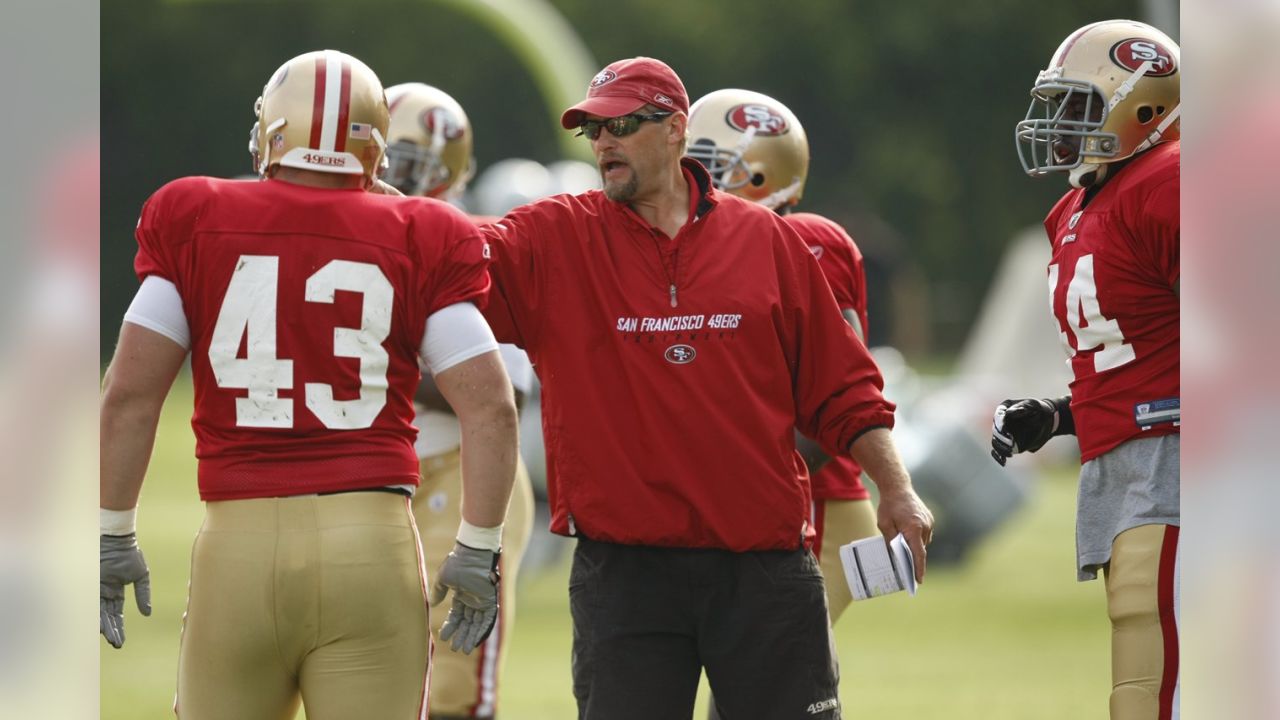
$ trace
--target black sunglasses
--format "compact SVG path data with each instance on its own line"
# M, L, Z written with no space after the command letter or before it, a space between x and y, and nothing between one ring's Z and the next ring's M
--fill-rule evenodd
M594 141L600 136L601 129L606 128L614 137L622 137L632 134L638 130L642 122L651 121L658 121L673 114L672 112L657 112L649 114L635 113L610 118L603 120L583 120L579 125L578 136L586 136L589 140Z

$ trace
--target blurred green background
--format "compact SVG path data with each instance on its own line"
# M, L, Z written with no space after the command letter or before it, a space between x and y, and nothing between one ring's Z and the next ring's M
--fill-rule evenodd
M952 720L1082 720L1106 717L1109 688L1109 633L1102 582L1076 583L1073 568L1075 471L1063 469L1046 477L1017 518L986 539L962 566L933 568L916 598L900 594L852 604L835 628L842 676L841 695L847 718L945 718ZM141 498L138 525L140 540L152 572L154 615L142 619L130 599L126 608L126 645L118 652L101 642L101 719L106 720L171 719L181 618L185 607L191 545L204 513L194 490L193 438L188 421L192 399L188 380L183 376L166 404L150 473ZM570 681L571 624L567 610L567 557L539 573L521 573L517 617L499 697L500 717L510 720L567 720L576 716ZM705 681L694 718L705 719Z
M1086 22L1114 17L1146 18L1162 6L1176 24L1177 4L1169 0L1079 0L1069 3L1005 0L961 4L944 0L810 0L788 3L733 0L596 2L592 0L510 0L518 5L544 5L560 14L595 59L593 70L623 56L648 55L664 59L682 76L692 100L723 87L744 87L775 96L794 110L808 132L813 158L803 209L825 214L847 226L868 257L871 318L869 344L893 344L913 360L956 353L968 333L1002 251L1016 231L1038 223L1066 186L1059 178L1035 182L1023 175L1014 151L1013 124L1024 117L1033 80L1064 36ZM136 283L131 273L132 231L143 200L163 183L183 175L231 176L250 172L247 144L254 100L273 69L298 53L328 47L350 52L368 63L388 86L409 80L431 83L456 96L474 124L479 171L501 158L524 157L546 163L562 158L560 140L565 134L552 120L563 107L550 107L510 43L464 8L502 7L500 0L367 0L362 2L210 0L120 0L102 4L102 346L104 363Z

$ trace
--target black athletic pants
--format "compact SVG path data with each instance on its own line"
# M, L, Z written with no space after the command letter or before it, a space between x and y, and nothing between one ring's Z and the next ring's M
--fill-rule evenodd
M723 720L839 720L838 670L828 619L823 581L817 561L809 550L743 552L622 545L582 539L575 549L569 589L574 629L573 682L580 720L688 720L692 715L698 682L704 667Z

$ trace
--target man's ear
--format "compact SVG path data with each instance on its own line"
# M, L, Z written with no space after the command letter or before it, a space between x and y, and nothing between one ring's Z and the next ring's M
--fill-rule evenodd
M681 112L677 112L672 116L669 128L669 141L677 144L682 143L687 132L688 120L688 116Z

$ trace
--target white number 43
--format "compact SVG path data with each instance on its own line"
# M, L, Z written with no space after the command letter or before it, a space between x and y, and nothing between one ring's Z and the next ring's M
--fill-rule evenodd
M277 358L277 297L279 262L278 256L241 255L219 310L208 354L218 387L248 390L247 397L235 398L238 427L291 428L294 422L294 399L279 397L279 390L294 388L293 360ZM377 265L334 259L306 280L305 301L333 304L336 289L363 294L361 328L334 328L334 356L360 359L360 397L350 400L335 400L331 384L305 383L305 406L329 429L357 429L370 427L386 403L388 356L381 343L389 336L394 289ZM238 357L241 340L245 339L246 357Z

